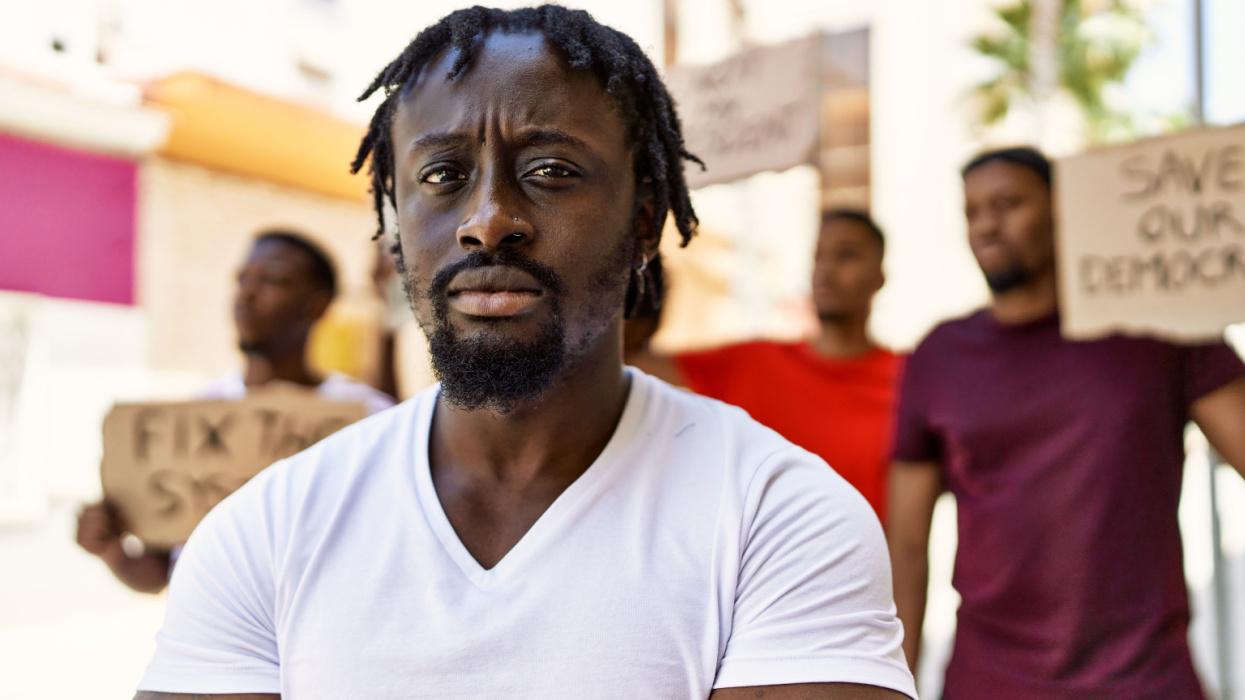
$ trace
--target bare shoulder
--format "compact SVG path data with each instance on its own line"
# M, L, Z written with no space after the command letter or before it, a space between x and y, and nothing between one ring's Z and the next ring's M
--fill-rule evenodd
M247 694L190 694L140 691L135 695L134 700L204 700L217 699L240 700L280 700L280 695L259 693Z
M907 695L892 690L875 686L850 683L812 683L800 684L724 688L713 690L709 700L741 700L752 699L781 700L907 700Z

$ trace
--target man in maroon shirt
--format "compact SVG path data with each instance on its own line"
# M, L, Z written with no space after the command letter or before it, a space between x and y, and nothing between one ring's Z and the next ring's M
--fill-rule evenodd
M905 368L897 419L889 530L897 606L906 629L905 650L915 669L926 595L928 538L933 504L944 488L957 498L959 536L953 583L961 595L956 640L945 683L945 698L1142 699L1203 698L1187 646L1188 607L1177 518L1183 460L1183 429L1193 419L1221 454L1239 470L1245 469L1245 365L1224 343L1183 346L1157 340L1116 336L1083 343L1063 339L1059 332L1049 162L1033 149L1009 149L980 155L963 170L970 245L993 294L988 309L938 326L916 350Z

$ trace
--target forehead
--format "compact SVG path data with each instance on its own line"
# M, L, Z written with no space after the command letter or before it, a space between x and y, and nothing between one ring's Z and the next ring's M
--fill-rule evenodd
M1047 186L1040 176L1027 167L1001 160L994 160L977 167L964 176L966 194L983 193L1002 189L1015 190L1047 190Z
M872 232L866 225L858 221L843 217L845 218L835 218L822 222L820 229L821 236L826 237L833 235L860 235L871 236Z
M396 157L422 136L446 133L469 136L483 141L494 126L508 133L526 128L555 130L570 133L600 149L626 149L625 123L617 103L592 72L572 69L542 35L535 32L514 33L493 31L481 40L470 63L452 80L445 79L459 53L456 48L444 52L425 67L401 97L394 117L393 130Z
M828 221L823 221L820 227L817 245L844 244L874 243L875 239L874 234L870 228L861 222L846 218L835 218Z
M244 264L254 264L288 266L299 268L309 268L311 263L308 253L297 246L281 240L270 239L256 242L252 247L246 259Z

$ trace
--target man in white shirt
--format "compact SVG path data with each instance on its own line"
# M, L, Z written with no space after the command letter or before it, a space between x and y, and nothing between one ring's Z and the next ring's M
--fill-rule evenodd
M299 234L282 230L271 230L258 234L239 272L232 310L239 347L245 358L244 372L233 372L215 381L197 396L202 400L238 400L250 390L280 381L312 389L327 399L362 403L371 414L393 405L392 398L372 387L339 374L319 375L307 363L308 338L316 322L323 316L336 293L336 274L329 256L318 246ZM133 556L122 547L125 525L109 502L98 502L84 506L78 517L77 540L80 546L106 563L119 581L140 592L159 593L166 587L172 563L179 551L149 547Z
M463 9L421 33L367 90L385 92L355 165L370 155L378 216L392 203L397 214L397 261L442 383L397 408L360 422L262 473L211 512L192 536L172 582L169 612L138 697L353 698L915 698L892 600L888 559L880 528L865 500L819 460L725 404L687 394L622 364L622 319L655 285L649 267L668 213L685 242L697 224L681 171L686 154L671 100L652 65L632 40L577 11L547 6L523 11Z

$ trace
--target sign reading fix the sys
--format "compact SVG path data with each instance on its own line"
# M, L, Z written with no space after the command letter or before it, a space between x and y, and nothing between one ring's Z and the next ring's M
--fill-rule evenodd
M813 162L817 151L820 89L820 36L815 36L778 45L749 49L713 65L680 67L670 72L667 82L678 107L687 149L706 163L706 171L691 163L684 169L688 184L694 188L738 179L766 170L778 171Z
M172 403L118 404L109 413L103 424L104 454L100 472L105 496L117 506L130 531L148 544L167 547L184 542L198 522L216 504L272 462L295 453L366 415L361 403L327 401L310 392L280 388L234 401L203 401Z
M1229 128L1200 130L1088 153L1061 161L1057 171L1058 245L1063 332L1070 338L1093 338L1117 331L1152 334L1187 341L1221 338L1225 326L1245 319L1245 125Z

